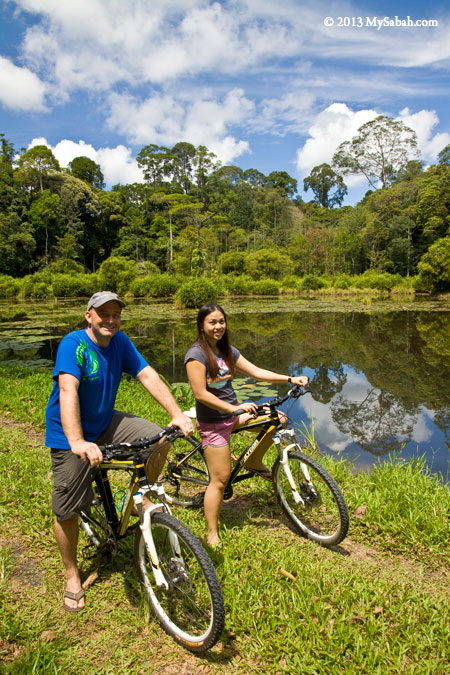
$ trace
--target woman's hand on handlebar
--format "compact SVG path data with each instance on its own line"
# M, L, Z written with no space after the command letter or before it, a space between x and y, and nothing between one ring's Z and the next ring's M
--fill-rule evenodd
M234 407L233 416L237 416L242 413L246 413L255 414L257 413L258 407L255 403L251 402L246 402L237 405Z
M306 376L293 376L295 377L291 377L291 383L295 385L298 385L303 387L307 385L309 382L309 378Z

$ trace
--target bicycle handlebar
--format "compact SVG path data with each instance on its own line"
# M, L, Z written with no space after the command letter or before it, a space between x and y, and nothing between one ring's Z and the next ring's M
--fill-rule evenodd
M294 385L284 396L278 397L271 400L258 405L255 413L254 414L255 418L258 414L266 412L266 409L269 408L273 410L280 406L283 403L290 398L296 399L308 393L311 393L311 390L307 389L303 389L302 385ZM248 412L244 410L238 410L231 414L235 416Z
M166 437L167 442L172 442L175 440L184 436L183 432L176 426L174 425L163 428L158 434L153 437L145 437L132 442L120 442L109 444L100 445L99 448L103 455L104 459L110 459L114 457L127 455L130 456L135 451L148 448L157 443L163 438Z

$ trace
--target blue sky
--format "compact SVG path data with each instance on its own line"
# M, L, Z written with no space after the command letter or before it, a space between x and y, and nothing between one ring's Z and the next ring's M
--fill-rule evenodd
M329 161L340 142L353 138L360 126L381 113L401 120L416 131L422 158L429 165L450 141L449 85L450 49L450 8L447 1L335 2L301 0L75 0L2 0L0 7L0 130L20 150L42 142L50 146L63 167L75 156L86 155L100 163L108 186L142 180L134 157L149 142L170 147L181 140L208 147L225 164L258 169L265 174L282 169L298 180L299 192L306 200L313 196L303 192L303 180L314 166ZM369 187L363 179L345 179L350 188L346 204L360 199ZM421 21L423 25L391 26L397 21ZM386 17L388 25L369 25Z

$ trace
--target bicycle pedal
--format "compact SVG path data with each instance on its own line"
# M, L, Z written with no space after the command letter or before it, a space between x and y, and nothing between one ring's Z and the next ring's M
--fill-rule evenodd
M86 545L82 550L82 557L87 560L89 560L97 556L100 552L98 547L94 545Z
M202 507L204 502L204 497L205 493L206 492L202 491L195 494L192 499L192 506L197 507Z

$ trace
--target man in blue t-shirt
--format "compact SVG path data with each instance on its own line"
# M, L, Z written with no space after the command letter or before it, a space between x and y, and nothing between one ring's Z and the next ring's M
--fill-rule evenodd
M51 455L54 484L52 495L52 508L55 514L55 535L65 568L66 580L63 608L70 612L83 610L85 593L82 587L76 557L78 538L78 516L82 510L89 507L92 500L91 468L102 462L102 454L98 446L104 443L132 441L142 437L153 437L161 428L147 420L114 410L115 401L122 374L127 373L136 378L171 417L170 424L176 424L186 436L192 432L192 422L181 411L172 395L155 370L146 362L128 337L120 331L121 312L125 304L116 294L108 291L100 291L90 298L85 315L88 328L73 332L64 337L59 346L53 373L54 382L46 412L46 445L51 448Z

